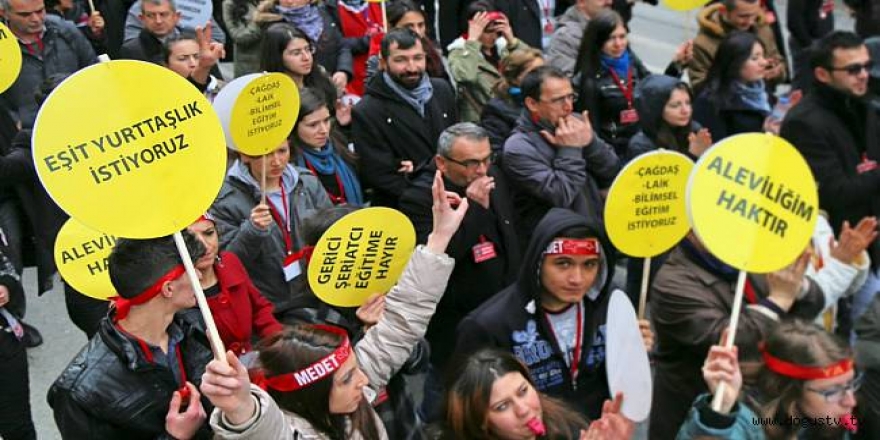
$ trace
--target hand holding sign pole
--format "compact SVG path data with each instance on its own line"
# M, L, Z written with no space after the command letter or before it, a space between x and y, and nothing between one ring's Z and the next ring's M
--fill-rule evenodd
M818 212L818 197L815 181L807 163L795 148L781 138L769 134L749 133L725 138L702 155L689 178L687 193L687 208L695 234L710 253L725 263L740 270L728 330L727 347L733 347L742 304L747 272L768 273L782 268L796 260L807 245L814 230ZM722 382L716 391L712 405L717 410L720 406L725 386Z
M74 218L94 229L117 237L136 238L155 238L173 234L176 242L182 242L181 230L205 212L217 196L225 174L225 152L222 132L218 119L203 95L183 78L167 69L148 63L127 60L106 62L88 67L69 77L50 94L38 113L33 135L35 168L43 185L58 205ZM225 362L224 349L186 247L177 247L187 270L217 359ZM155 89L164 91L159 97L154 94ZM98 87L105 93L94 95Z

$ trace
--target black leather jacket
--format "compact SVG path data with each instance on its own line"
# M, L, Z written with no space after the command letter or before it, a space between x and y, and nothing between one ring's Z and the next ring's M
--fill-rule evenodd
M171 369L148 360L136 342L113 325L111 315L102 320L97 335L81 350L51 387L48 394L48 403L53 409L56 423L63 439L172 439L165 429L165 420L172 394L179 386ZM179 344L187 380L198 387L207 364L212 358L212 352L204 331L175 316L168 333L182 332L182 340ZM211 431L206 422L194 438L211 438ZM205 397L200 400L209 415L213 408ZM170 362L178 362L172 353Z

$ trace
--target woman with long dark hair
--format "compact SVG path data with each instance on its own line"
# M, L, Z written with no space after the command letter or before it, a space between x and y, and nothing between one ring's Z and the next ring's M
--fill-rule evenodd
M579 97L575 105L575 111L589 111L592 126L603 140L611 144L620 157L625 157L628 141L638 130L640 117L634 106L634 92L639 83L652 74L629 47L628 36L629 31L624 21L618 13L610 10L604 10L595 17L591 18L582 38L573 82ZM666 76L680 77L684 68L692 57L692 43L688 40L678 48L672 61L665 71Z
M260 70L270 72L279 72L291 76L298 88L311 87L321 91L331 111L336 111L338 94L337 88L329 78L324 68L315 62L316 47L314 41L304 32L289 23L277 23L270 26L265 33L261 48L260 61ZM346 117L339 121L341 125L347 125L350 121L350 113L345 112Z
M708 436L715 438L762 438L783 440L807 438L850 439L849 431L857 424L852 413L856 405L855 393L862 381L861 376L854 368L853 354L845 342L811 323L795 320L781 322L767 338L762 346L763 365L758 373L754 396L739 396L743 380L738 361L736 347L728 349L718 345L711 348L703 368L703 376L713 395L720 383L726 384L720 410L716 411L711 408L712 395L703 395L696 402L678 435L679 440ZM755 424L755 420L766 420L771 423Z
M519 439L525 440L542 439L566 440L571 439L631 439L634 425L619 414L621 399L620 395L613 402L605 401L602 418L592 424L588 424L581 414L567 407L565 403L537 391L526 366L511 353L495 349L483 349L474 353L454 368L448 378L444 406L444 416L438 437L452 439L486 440Z
M321 92L310 88L302 88L300 92L300 106L299 115L290 137L292 152L291 160L301 167L308 169L319 178L330 199L334 205L348 204L358 207L364 204L363 194L357 173L357 155L348 148L348 143L344 136L332 123L330 109Z
M462 199L455 210L451 206L438 171L433 186L434 228L426 244L416 249L396 286L386 296L385 312L376 325L369 328L358 344L352 344L344 329L330 326L295 326L260 343L259 364L262 370L255 382L265 388L251 387L247 371L230 352L226 354L229 365L215 359L209 364L203 377L202 392L217 406L210 422L217 438L256 439L301 438L326 439L388 439L387 434L371 405L375 392L382 388L407 359L414 346L422 336L444 290L455 262L443 253L468 209L468 199Z
M719 46L703 87L694 105L694 119L709 130L716 141L734 134L763 131L765 120L772 110L772 105L764 81L768 65L763 44L754 34L747 32L734 32L727 35Z

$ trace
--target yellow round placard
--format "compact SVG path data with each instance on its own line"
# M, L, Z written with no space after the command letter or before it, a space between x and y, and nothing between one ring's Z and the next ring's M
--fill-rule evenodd
M21 50L16 37L4 23L0 22L0 93L9 88L15 81L20 73L22 62Z
M54 254L54 260L61 276L65 282L83 294L97 299L106 300L113 296L117 296L110 280L107 260L116 242L116 237L89 228L72 217L63 225L58 234L55 245Z
M240 77L227 84L220 92L214 102L224 128L228 146L240 152L254 156L264 155L276 149L289 135L297 119L300 105L298 88L290 77L281 73L256 73Z
M709 3L709 0L663 0L664 5L673 10L680 11L687 11L697 9L702 7Z
M308 275L311 288L318 297L330 304L342 307L356 307L362 305L369 296L375 293L385 293L397 282L411 255L415 245L415 231L409 219L400 212L390 208L374 207L359 210L345 216L330 227L323 235L315 248L309 264Z
M657 150L637 157L621 170L611 187L605 206L604 217L607 232L614 246L626 254L635 257L652 257L666 251L676 244L686 235L690 228L687 217L685 197L688 178L694 163L685 155L670 150Z
M37 116L33 137L35 166L42 183L52 197L68 214L94 229L121 237L146 238L163 236L182 230L210 206L220 189L226 171L226 152L221 125L208 100L184 78L163 67L139 61L123 60L93 65L78 72L67 79L48 97Z
M816 183L806 161L794 147L782 138L768 134L748 133L725 138L706 152L696 164L688 182L687 197L688 214L695 233L712 254L737 269L755 273L769 273L792 263L804 250L813 234L819 208Z

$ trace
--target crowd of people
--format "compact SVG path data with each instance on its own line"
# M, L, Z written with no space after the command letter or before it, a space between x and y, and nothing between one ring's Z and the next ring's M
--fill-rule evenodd
M62 281L69 319L89 340L53 383L47 395L59 433L69 439L631 439L638 428L620 409L630 396L613 393L607 376L608 312L612 290L622 288L637 307L641 276L649 276L648 319L638 320L640 344L652 359L652 409L640 431L650 439L874 439L880 436L880 243L876 240L880 202L880 67L880 1L844 0L856 19L856 32L835 30L834 16L844 11L831 0L788 0L782 12L772 0L720 0L701 7L694 38L680 43L663 73L651 72L629 45L633 0L226 0L214 2L212 21L186 27L176 0L0 0L0 17L21 48L22 70L0 100L0 439L35 440L26 349L48 343L27 320L22 268L37 266L37 293L53 290L55 239L67 217L40 183L31 154L36 114L54 88L103 54L166 66L211 99L233 78L264 71L288 75L299 89L299 116L289 136L265 156L230 151L223 185L211 207L182 232L227 353L216 359L185 270L172 238L119 239L107 261L116 298L101 302ZM735 134L765 131L788 141L806 158L818 186L821 214L811 240L796 261L770 274L748 274L734 348L725 345L739 271L713 255L693 231L649 266L615 249L605 233L604 205L610 186L623 167L640 155L663 148L697 159L715 143ZM345 215L375 205L397 209L413 222L417 244L397 285L356 307L333 306L314 293L307 275L312 253L324 232ZM232 75L224 77L219 63L231 61Z

